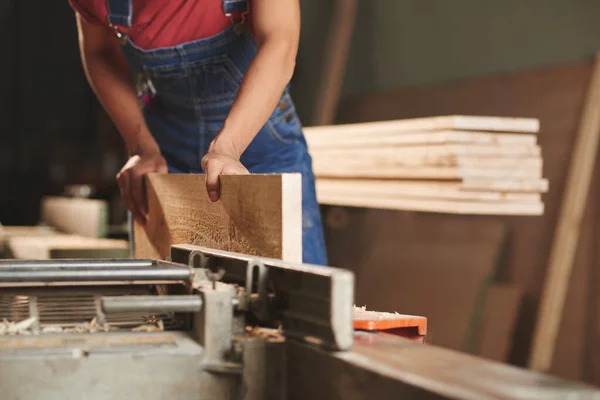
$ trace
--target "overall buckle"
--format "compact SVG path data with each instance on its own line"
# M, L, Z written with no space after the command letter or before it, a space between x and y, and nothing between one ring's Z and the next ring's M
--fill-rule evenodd
M244 30L246 19L246 15L250 12L246 11L244 11L239 14L239 17L236 21L235 14L231 13L225 13L225 16L229 18L232 23L234 27L234 32L239 34L243 32Z

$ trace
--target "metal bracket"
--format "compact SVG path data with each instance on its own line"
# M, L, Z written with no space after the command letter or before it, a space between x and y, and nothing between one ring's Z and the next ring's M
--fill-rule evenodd
M196 337L198 341L204 348L204 363L208 371L216 373L229 373L240 374L242 370L242 364L230 361L234 353L233 342L233 322L232 301L235 294L235 288L226 284L219 283L214 290L200 290L203 302L202 310L194 315L194 321Z
M248 261L246 273L246 289L245 293L247 300L247 304L250 310L261 320L268 320L270 316L269 309L267 288L268 276L268 270L265 265L265 264L258 260L255 259ZM256 283L256 291L253 290Z
M195 250L189 253L188 260L188 266L198 273L198 269L202 269L206 278L212 282L213 291L216 289L216 282L222 280L225 274L225 270L220 264L219 259L209 257L203 251ZM195 262L199 256L200 260L198 267Z

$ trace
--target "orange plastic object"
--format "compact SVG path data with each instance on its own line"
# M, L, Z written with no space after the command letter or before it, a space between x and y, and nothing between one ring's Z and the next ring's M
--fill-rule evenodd
M353 315L353 324L355 330L365 330L370 331L377 330L381 331L386 330L390 330L402 328L413 328L417 329L419 335L426 335L427 329L427 318L425 317L373 311L368 311L364 309L355 307Z

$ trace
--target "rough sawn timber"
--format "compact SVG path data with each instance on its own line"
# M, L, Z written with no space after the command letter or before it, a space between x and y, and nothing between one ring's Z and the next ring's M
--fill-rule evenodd
M136 258L167 258L172 244L189 244L294 262L302 262L302 221L301 174L281 174L227 175L220 176L220 201L211 202L205 189L205 174L149 174L146 179L146 186L149 214L145 226L134 223L134 253Z

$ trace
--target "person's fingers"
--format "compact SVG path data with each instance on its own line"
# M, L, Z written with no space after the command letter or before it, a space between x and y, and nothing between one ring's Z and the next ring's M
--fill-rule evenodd
M209 154L208 154L204 156L201 161L201 167L204 172L207 173L207 167L208 161L211 159Z
M131 176L130 189L132 198L138 213L143 221L145 222L147 213L146 201L145 196L143 184L144 174L140 173L139 171L133 170Z
M117 181L119 185L121 195L127 207L132 213L133 216L136 221L142 223L138 215L135 205L131 196L130 181L128 172L121 172L117 177Z
M168 173L168 167L166 163L167 162L161 162L159 166L156 168L156 172L159 173Z
M236 164L228 164L224 167L222 171L222 175L242 175L249 174L249 172L242 164L238 163Z
M223 168L223 164L219 161L215 159L211 159L206 162L204 168L206 175L206 189L208 193L209 199L214 202L219 199L219 176L221 173Z

